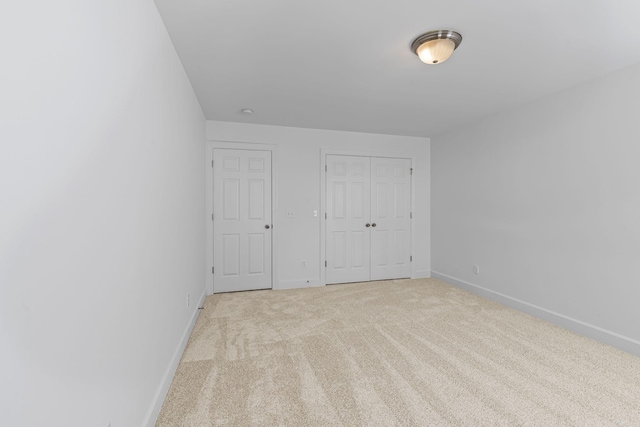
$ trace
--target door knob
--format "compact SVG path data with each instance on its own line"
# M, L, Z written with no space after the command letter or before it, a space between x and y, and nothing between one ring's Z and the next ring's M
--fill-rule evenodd
M269 229L270 227L271 226L267 224L266 226L265 224L265 229Z
M370 227L370 224L368 223L364 226L369 227Z
M376 227L378 225L376 223L372 223L371 225L372 227Z

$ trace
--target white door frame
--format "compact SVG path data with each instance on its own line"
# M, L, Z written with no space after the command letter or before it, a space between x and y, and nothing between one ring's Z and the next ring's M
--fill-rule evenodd
M279 228L277 222L277 171L277 146L273 144L252 143L219 141L206 141L206 153L205 157L206 183L205 242L206 246L205 250L206 262L206 285L207 295L212 295L214 291L214 275L212 271L214 259L213 254L213 222L212 218L213 210L213 173L212 166L214 149L258 150L271 152L272 166L272 190L271 194L272 218L272 254L271 258L272 266L272 289L278 289L278 272L277 268L278 264L277 260L278 234Z
M409 159L411 163L411 168L414 168L415 162L415 156L407 154L401 153L370 151L350 151L330 149L321 149L320 182L321 187L320 196L321 215L320 228L320 248L321 260L320 277L322 285L326 285L326 270L324 265L327 258L326 251L326 222L325 218L326 210L326 155L333 155L395 158L402 159ZM415 184L413 178L413 174L410 175L411 191L411 212L415 213ZM413 236L415 215L411 221L411 255L415 254L415 243L416 239ZM415 267L413 262L411 262L411 278L415 278Z

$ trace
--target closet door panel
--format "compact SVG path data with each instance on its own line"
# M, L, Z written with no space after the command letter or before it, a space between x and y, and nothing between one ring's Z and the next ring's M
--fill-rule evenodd
M354 156L337 156L329 155L327 159L326 187L327 191L326 200L326 210L327 214L326 225L326 284L368 281L370 277L370 228L365 225L369 223L370 213L370 158Z
M410 199L411 191L411 178L410 173L411 163L409 159L397 159L372 157L371 165L371 280L379 280L411 277L410 259L411 237Z

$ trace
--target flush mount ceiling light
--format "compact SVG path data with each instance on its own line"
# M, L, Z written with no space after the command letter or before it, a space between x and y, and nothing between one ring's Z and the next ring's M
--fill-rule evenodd
M462 40L462 36L457 32L450 30L438 30L428 32L416 38L411 45L411 49L425 64L437 64L446 61L460 44Z

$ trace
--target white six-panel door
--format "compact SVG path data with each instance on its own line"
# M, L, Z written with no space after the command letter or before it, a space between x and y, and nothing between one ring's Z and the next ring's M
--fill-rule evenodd
M410 277L411 208L410 189L410 159L328 155L326 159L327 170L326 175L326 283L329 284Z
M411 227L410 208L410 170L411 164L409 159L376 158L372 157L371 164L371 280L379 280L410 277L411 273L410 258L410 231Z
M271 235L272 231L271 214L271 155L270 151L222 149L214 149L213 179L214 221L213 249L214 257L214 292L224 292L272 288Z
M340 283L368 281L370 277L370 226L370 196L370 159L366 157L344 156L327 156L327 166L326 183L327 187L326 209L327 213L326 230L326 251L327 255L326 278L327 283Z

